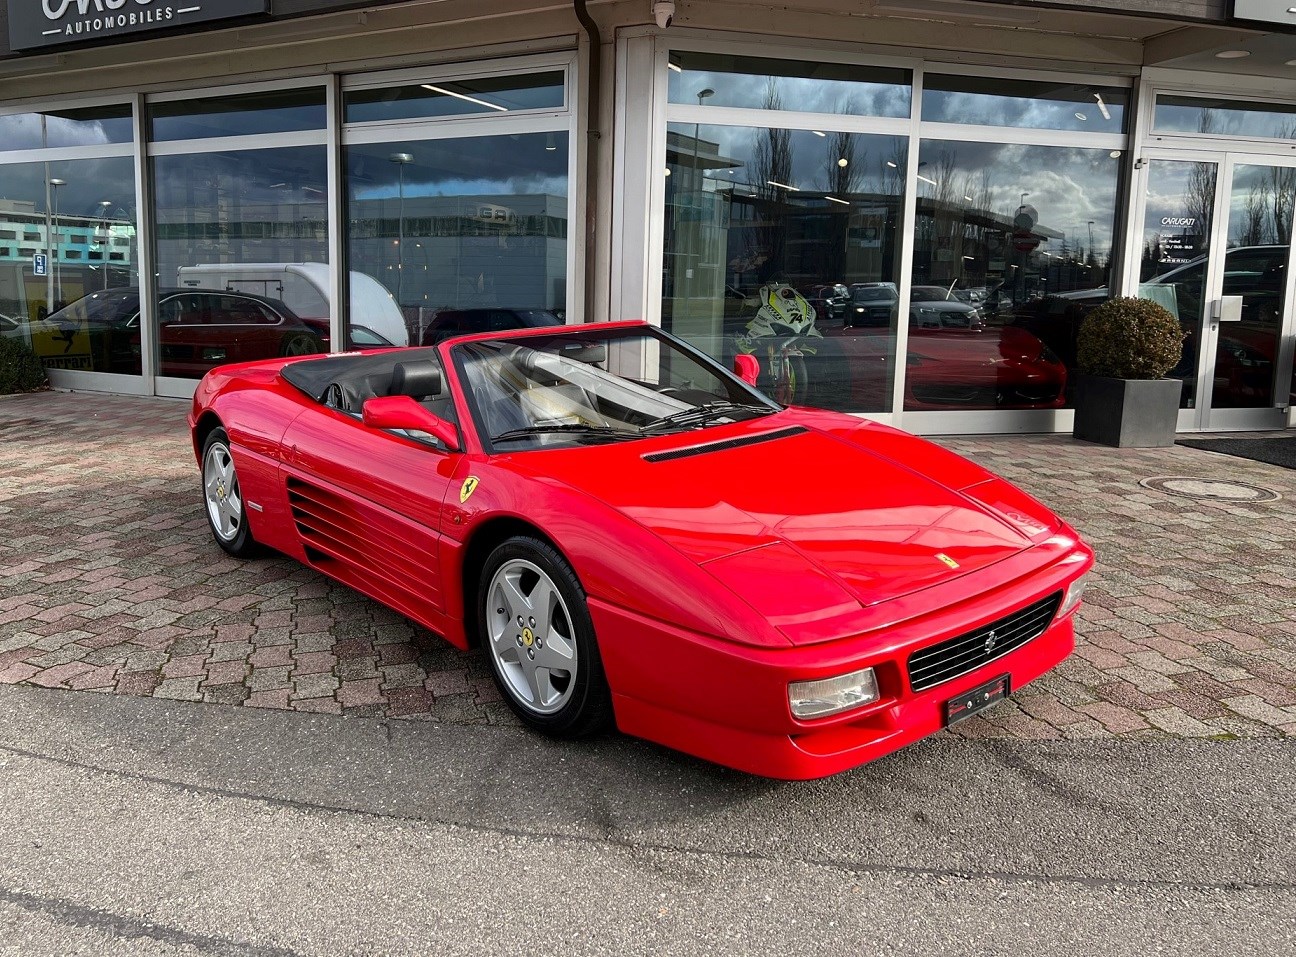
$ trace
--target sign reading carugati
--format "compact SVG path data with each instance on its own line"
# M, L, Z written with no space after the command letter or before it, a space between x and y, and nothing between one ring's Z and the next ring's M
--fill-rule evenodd
M164 29L182 29L190 25L268 12L269 0L8 0L8 17L11 49L18 50L50 47L74 43L107 42L133 34Z

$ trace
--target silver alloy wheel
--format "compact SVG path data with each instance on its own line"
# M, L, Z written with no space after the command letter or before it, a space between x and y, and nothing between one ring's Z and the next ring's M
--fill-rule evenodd
M536 714L548 715L559 711L572 697L578 667L577 644L567 607L555 582L535 564L523 559L510 559L494 573L485 597L489 640L494 663L497 671L519 705Z
M243 506L239 483L228 447L219 442L214 442L209 448L204 459L203 470L204 491L209 517L214 531L221 541L228 543L235 540L243 526Z
M319 351L313 338L306 334L294 334L286 339L281 350L281 355L287 357L294 357L315 354Z

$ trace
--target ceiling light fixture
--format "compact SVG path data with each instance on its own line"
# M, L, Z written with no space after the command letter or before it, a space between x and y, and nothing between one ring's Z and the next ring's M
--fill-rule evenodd
M1104 120L1110 120L1111 116L1108 108L1099 93L1094 93L1094 95L1097 105Z
M886 165L891 168L894 169L898 168L896 163L891 160L886 161Z
M673 71L679 73L683 73L682 67L681 67L673 62L668 61L668 68Z
M1087 114L1078 111L1073 114L1078 120L1083 121L1087 121Z
M826 137L826 133L816 130L811 131L815 135L821 137Z
M801 191L800 188L772 180L767 180L768 184L773 186L791 191Z
M917 179L925 182L930 184L934 186L939 184L935 180L922 175L923 174L916 174Z
M1215 57L1221 59L1236 59L1248 57L1251 55L1249 51L1243 50L1225 50L1215 54Z
M824 198L825 200L840 204L850 206L850 202L841 199L833 196L825 195Z
M507 112L509 108L495 104L464 94L455 92L445 88L431 84L422 84L423 88L445 95L456 98L502 112Z

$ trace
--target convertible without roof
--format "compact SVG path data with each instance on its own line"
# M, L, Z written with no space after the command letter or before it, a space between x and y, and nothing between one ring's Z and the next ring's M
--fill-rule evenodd
M896 429L836 412L779 406L753 388L755 358L741 355L733 373L690 346L642 322L616 322L459 336L429 347L258 361L213 369L195 392L190 421L206 514L217 544L236 557L275 548L403 613L461 648L481 647L507 704L528 727L572 738L611 727L744 771L778 778L811 779L855 767L975 714L1057 665L1074 649L1073 620L1093 554L1074 531L1036 500L968 460Z

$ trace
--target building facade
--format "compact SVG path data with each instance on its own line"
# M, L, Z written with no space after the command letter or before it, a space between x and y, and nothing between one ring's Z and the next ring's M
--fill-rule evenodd
M1171 308L1186 331L1180 430L1284 429L1291 418L1296 331L1291 236L1296 200L1296 15L1271 0L1138 0L1122 5L964 0L792 0L777 6L733 0L327 2L259 0L182 5L160 0L6 0L0 79L0 331L30 340L59 386L184 397L205 368L248 355L419 341L447 309L505 326L522 313L568 323L644 317L728 363L738 351L756 354L767 387L784 399L860 413L924 433L1070 431L1076 328L1086 311L1114 294L1141 295ZM262 310L223 293L256 293L274 307ZM193 308L167 307L182 289Z

